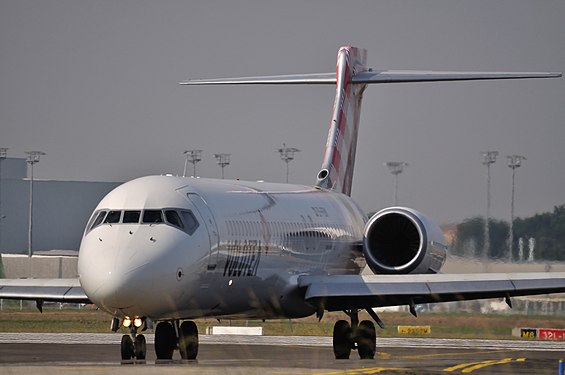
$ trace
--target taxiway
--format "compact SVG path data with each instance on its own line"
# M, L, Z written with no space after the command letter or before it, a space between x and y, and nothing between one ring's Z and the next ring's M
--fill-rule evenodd
M330 338L325 337L213 336L202 335L198 361L192 362L177 360L156 363L152 342L152 335L148 335L148 357L145 363L121 363L119 349L120 335L92 334L42 334L0 333L0 372L4 374L38 374L45 375L67 373L100 374L151 374L157 370L162 373L205 374L312 374L322 375L391 373L395 374L420 373L527 374L556 374L560 358L565 358L565 343L545 341L493 340L445 340L437 339L381 338L377 340L378 354L374 360L359 360L353 351L350 360L334 360Z

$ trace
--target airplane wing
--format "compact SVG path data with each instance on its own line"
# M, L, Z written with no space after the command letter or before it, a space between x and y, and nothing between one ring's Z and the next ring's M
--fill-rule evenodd
M39 306L44 302L88 303L91 303L81 287L78 279L31 279L0 279L0 298L7 299L35 300Z
M565 272L544 273L514 273L502 274L496 273L462 274L377 275L341 275L319 276L300 276L298 282L300 287L306 288L305 296L306 300L320 300L327 311L333 311L353 309L364 309L376 307L404 305L412 306L417 304L506 297L509 303L508 297L540 294L559 293L565 292Z

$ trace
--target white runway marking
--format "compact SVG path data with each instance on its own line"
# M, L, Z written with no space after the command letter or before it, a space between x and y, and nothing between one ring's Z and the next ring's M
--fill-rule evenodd
M558 341L508 340L446 339L422 338L377 338L377 347L414 347L470 349L468 348L486 349L533 350L542 351L565 351L565 342ZM0 333L0 343L42 343L65 344L120 344L122 334L82 333ZM330 347L332 346L332 338L323 336L262 336L216 335L200 335L200 344L230 344L296 346L300 345ZM153 334L146 334L147 344L154 344L154 338Z

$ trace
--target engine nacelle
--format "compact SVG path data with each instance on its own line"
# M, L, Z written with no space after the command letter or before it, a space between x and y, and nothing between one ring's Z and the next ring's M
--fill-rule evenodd
M425 215L413 209L402 207L391 207L382 210L373 215L364 227L363 251L368 265L375 274L408 274L437 273L444 264L447 254L447 246L443 233L439 227Z

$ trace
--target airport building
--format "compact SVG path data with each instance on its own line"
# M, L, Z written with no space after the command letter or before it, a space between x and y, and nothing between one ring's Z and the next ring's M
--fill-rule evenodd
M33 252L57 249L78 251L82 235L86 224L91 214L98 203L108 192L120 184L115 182L69 181L39 180L33 179L33 219L32 248ZM0 253L28 253L30 186L30 181L27 177L27 166L26 159L18 158L7 158L0 161Z

